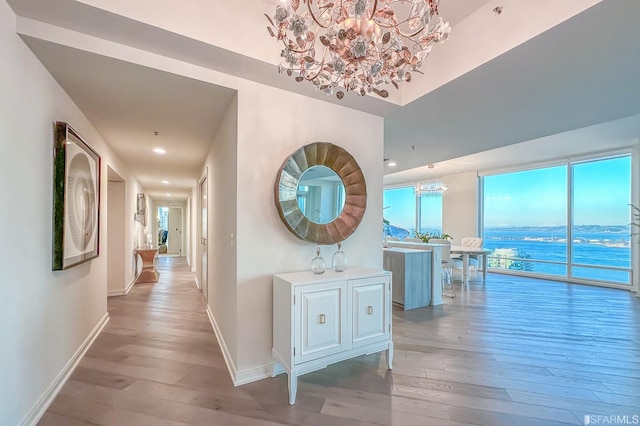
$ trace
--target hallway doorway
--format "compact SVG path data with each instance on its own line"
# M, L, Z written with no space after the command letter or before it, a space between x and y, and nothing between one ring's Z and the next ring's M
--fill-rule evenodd
M207 175L205 174L200 183L200 223L201 227L200 242L201 244L200 248L201 252L200 265L200 279L201 289L205 300L208 300L208 248L207 244L208 236L208 209L207 192L208 190Z
M126 226L125 221L125 182L113 169L107 167L108 178L107 195L107 230L106 235L107 257L107 296L123 295L126 291L125 272L125 230Z
M158 226L158 239L159 253L175 256L182 256L183 236L183 220L182 207L161 206L157 208Z
M169 207L168 212L168 229L167 254L181 256L182 252L182 212L180 208Z

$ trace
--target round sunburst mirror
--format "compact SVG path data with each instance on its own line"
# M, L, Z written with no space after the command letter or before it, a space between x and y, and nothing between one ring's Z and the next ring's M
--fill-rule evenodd
M300 239L321 244L332 244L343 241L355 231L361 222L365 212L367 195L364 175L354 158L342 148L333 144L324 142L316 142L300 148L285 160L278 173L275 186L275 200L279 215L289 230Z

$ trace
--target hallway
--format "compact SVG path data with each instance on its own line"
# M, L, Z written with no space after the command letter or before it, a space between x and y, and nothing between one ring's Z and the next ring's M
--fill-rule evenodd
M160 257L155 261L161 278L157 284L136 284L127 296L108 298L110 321L85 356L39 423L45 425L99 424L104 425L168 425L191 424L226 425L265 425L274 423L244 417L253 411L260 410L270 401L286 409L286 380L267 380L257 384L234 388L205 310L205 304L200 292L195 286L194 275L183 257ZM278 393L265 387L271 383L285 385ZM269 417L265 412L260 417Z

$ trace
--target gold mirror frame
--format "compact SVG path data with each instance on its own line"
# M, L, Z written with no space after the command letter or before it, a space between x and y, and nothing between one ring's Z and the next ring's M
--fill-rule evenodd
M275 186L275 199L278 212L282 220L289 230L300 239L326 245L343 241L353 233L362 221L366 207L367 194L364 176L359 166L353 157L344 149L331 143L317 142L301 147L284 161L278 173ZM345 204L339 216L331 222L324 224L319 224L310 220L303 214L298 205L297 194L298 183L301 176L307 169L314 166L325 166L336 172L343 182L345 189Z

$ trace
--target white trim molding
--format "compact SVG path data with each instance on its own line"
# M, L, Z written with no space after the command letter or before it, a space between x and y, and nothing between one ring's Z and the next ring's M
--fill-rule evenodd
M137 275L128 285L123 293L123 295L127 295L130 292L134 285L138 277Z
M122 296L126 295L130 292L134 285L136 281L139 274L138 274L127 286L124 290L112 290L108 292L107 297Z
M98 323L65 366L39 399L34 406L20 423L20 425L36 425L51 404L73 372L82 358L106 325L109 320L109 313L107 312Z
M219 344L229 373L234 386L238 386L250 383L259 380L271 377L273 370L273 363L259 366L246 370L238 371L234 364L225 342L223 338L214 316L209 306L207 304L206 311L209 319Z
M236 387L236 380L237 370L234 364L230 354L227 346L222 336L221 330L219 328L212 312L209 305L206 306L206 312L215 334L220 347L233 383Z

